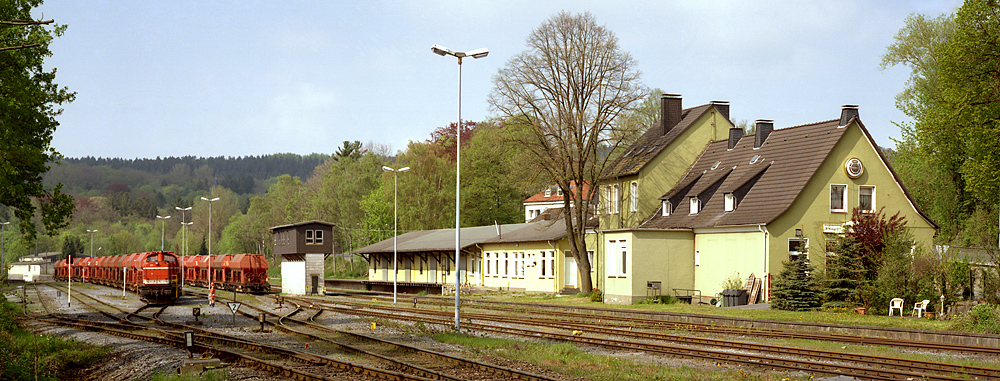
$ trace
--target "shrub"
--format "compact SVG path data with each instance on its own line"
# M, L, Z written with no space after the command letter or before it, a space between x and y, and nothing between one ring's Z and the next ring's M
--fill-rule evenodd
M721 286L723 290L732 289L742 289L744 286L741 280L738 271L731 276L722 282Z
M596 288L594 288L590 294L590 301L593 302L603 302L603 294L601 290Z
M1000 334L1000 306L988 304L982 304L974 307L972 311L958 316L951 328L952 330L971 332L990 334Z

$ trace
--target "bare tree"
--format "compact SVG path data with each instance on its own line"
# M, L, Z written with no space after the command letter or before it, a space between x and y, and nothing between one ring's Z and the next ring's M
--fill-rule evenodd
M566 228L572 251L581 273L581 292L588 293L592 291L589 262L584 238L587 224L593 213L590 203L596 192L596 181L611 157L607 154L621 145L626 134L619 132L618 120L644 98L647 92L640 82L640 73L632 56L621 49L614 34L603 26L598 25L590 12L576 15L562 12L547 20L527 37L527 50L513 57L493 77L494 87L489 97L490 106L520 132L509 134L511 140L525 146L536 158L543 171L563 190Z

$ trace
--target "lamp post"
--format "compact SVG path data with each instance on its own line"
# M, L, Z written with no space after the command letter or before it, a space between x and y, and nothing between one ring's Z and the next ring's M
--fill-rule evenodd
M184 268L187 249L186 232L186 228L189 224L185 224L185 212L190 211L193 207L182 208L178 206L174 206L176 210L181 211L182 215L181 223L182 227L182 257L181 266L182 270L181 275L181 287L183 288L184 285L185 267Z
M164 245L165 227L165 223L167 219L171 218L171 216L163 216L157 215L156 218L159 219L163 220L161 226L161 253L164 249Z
M455 228L456 232L455 245L455 325L456 332L460 330L460 287L461 285L460 248L460 154L462 121L461 114L461 97L462 59L465 57L471 57L475 59L486 57L489 52L487 48L482 48L467 52L456 52L442 46L435 44L431 47L432 52L441 56L450 55L458 58L458 124L456 130L456 203Z
M7 271L5 261L5 254L4 250L5 240L4 227L11 222L4 222L0 224L0 267L2 267L2 272L0 272L0 276L2 276L1 280L6 280Z
M181 283L182 289L185 284L186 270L185 266L186 264L186 254L188 251L188 244L186 238L186 231L189 226L193 225L193 222L186 222L188 223L181 222L183 230L184 228L183 249L182 269L181 278Z
M212 231L211 225L212 219L212 203L219 200L221 198L217 197L210 199L201 196L201 200L209 202L210 214L209 213L208 236L208 281L209 289L211 289L213 285L212 280L212 271L211 267L212 261L211 255Z
M398 275L397 266L397 237L398 215L397 201L398 183L398 173L408 171L410 167L405 167L398 169L394 169L387 166L381 167L385 171L393 172L394 180L394 257L393 268L394 272L393 283L393 302L396 303L397 299L397 279Z

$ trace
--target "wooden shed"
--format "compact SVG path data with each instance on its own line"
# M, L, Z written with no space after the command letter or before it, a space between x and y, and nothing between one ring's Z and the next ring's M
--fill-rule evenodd
M301 295L310 294L321 294L324 290L324 259L326 255L333 253L333 223L313 220L274 227L270 229L272 233L273 254L281 255L282 293Z

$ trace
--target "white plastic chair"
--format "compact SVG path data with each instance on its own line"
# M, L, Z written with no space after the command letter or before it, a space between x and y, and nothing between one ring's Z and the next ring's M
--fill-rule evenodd
M903 307L904 303L904 299L900 298L894 298L890 300L889 312L889 316L893 316L893 310L896 309L899 311L899 316L903 317L902 316Z
M912 315L916 315L917 318L922 317L922 316L925 311L927 306L930 302L929 300L924 300L920 302L919 302L914 305L914 307Z

